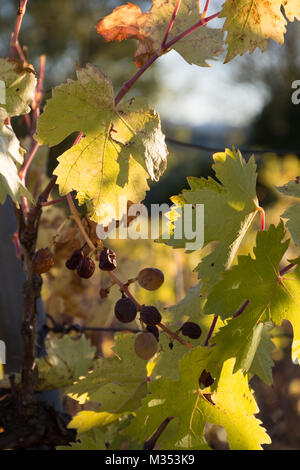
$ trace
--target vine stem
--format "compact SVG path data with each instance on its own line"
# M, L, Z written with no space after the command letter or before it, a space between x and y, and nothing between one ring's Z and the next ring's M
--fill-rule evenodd
M39 143L35 141L30 153L27 158L24 162L19 172L19 176L23 184L27 181L26 180L27 173L34 158L39 147Z
M206 2L202 15L203 18L206 17L207 12L209 7L210 1L211 0L206 0Z
M248 298L244 303L237 311L233 316L233 318L235 318L241 315L244 311L250 302L250 301Z
M265 213L264 209L260 206L259 207L258 205L257 210L260 214L261 226L261 231L264 231L265 229Z
M19 0L19 6L18 8L16 21L14 31L12 34L9 57L10 60L13 60L14 56L16 50L20 50L22 49L18 47L19 45L18 39L20 30L24 15L26 11L26 7L28 2L28 0ZM22 51L22 54L25 60L25 58Z
M209 341L212 335L218 319L218 315L215 315L214 317L210 328L206 339L204 345L204 346L208 346Z
M74 204L73 199L70 193L68 193L66 197L71 213L80 231L91 250L95 250L95 247L93 243L86 232L82 223L81 220L80 216Z
M56 199L48 201L42 204L43 207L45 207L53 205L57 203L59 203L67 200L67 196L63 197ZM71 195L71 196L73 200L76 196L75 195Z
M166 43L168 36L172 28L176 17L179 9L180 8L181 0L177 0L176 4L175 5L173 13L167 29L164 37L162 43L162 47L164 47Z
M67 199L71 213L79 229L92 251L97 250L93 243L90 239L83 226L81 221L80 216L74 204L72 197L69 192ZM117 284L120 288L120 290L126 294L135 304L138 310L140 310L142 306L135 298L130 291L127 285L123 283L113 271L107 271L112 280L114 284ZM157 325L163 330L171 337L189 348L193 347L191 344L181 338L180 336L173 332L167 327L164 324L160 323Z
M138 79L153 63L159 57L163 54L173 45L200 27L205 25L220 14L220 12L218 12L206 18L203 18L195 24L168 42L162 44L159 50L155 52L152 56L138 71L131 79L124 84L118 93L115 99L115 105L116 107L127 92L131 89L134 84Z

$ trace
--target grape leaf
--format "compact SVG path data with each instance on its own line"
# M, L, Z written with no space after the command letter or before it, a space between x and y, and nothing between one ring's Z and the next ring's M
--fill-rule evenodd
M286 225L296 245L300 246L300 203L296 203L289 207L285 211L280 217L288 219ZM277 187L278 191L287 196L295 197L296 198L300 198L300 180L298 176L296 179L291 181L287 184L280 187Z
M85 411L81 411L76 415L72 419L70 423L68 424L68 428L76 428L78 433L80 434L88 432L91 429L97 427L103 427L107 426L120 418L123 415L116 413L116 414L104 412L92 411Z
M64 195L73 190L77 190L77 197L80 204L87 202L92 206L91 218L97 222L104 218L102 204L112 204L118 214L120 196L126 196L128 200L135 202L142 201L148 188L147 177L157 181L165 169L167 152L158 114L149 108L144 98L133 98L115 108L111 81L92 65L88 64L86 68L77 70L77 80L70 80L54 89L52 98L48 101L43 112L38 121L36 138L41 144L56 145L73 132L82 131L85 135L78 144L70 148L58 158L59 164L54 172L58 178L60 193ZM119 219L123 216L119 209Z
M134 344L135 336L122 334L116 337L116 345L114 348L115 356L110 358L100 359L95 362L94 370L85 378L72 386L67 392L72 398L77 400L82 404L88 401L92 401L101 404L101 411L106 411L112 413L120 413L124 411L132 411L139 406L140 399L145 396L147 389L147 362L137 357L134 350Z
M226 0L220 15L218 16L226 18L223 29L228 32L226 42L228 45L228 50L225 64L238 55L242 55L248 51L251 53L258 47L263 51L267 48L270 38L282 45L284 42L284 35L286 31L287 22L280 8L284 6L286 16L291 22L295 18L300 19L300 9L298 0Z
M256 167L253 156L246 163L239 151L225 149L225 153L218 153L214 155L214 163L213 167L216 177L220 183L210 178L187 178L191 190L183 190L181 195L170 198L178 207L187 204L204 204L204 247L212 242L219 241L218 246L209 254L203 260L195 269L198 273L198 277L203 281L203 293L219 280L221 273L231 265L238 248L256 213L258 206L256 194ZM187 241L183 236L182 240L171 239L166 241L162 238L159 240L178 249L184 247ZM182 224L183 216L172 222L176 231L176 224Z
M224 326L212 337L211 341L214 345L211 353L208 367L211 374L217 375L219 367L220 357L224 361L231 358L235 358L233 373L240 369L244 372L249 372L257 375L269 385L272 384L272 372L273 362L270 356L270 352L274 349L274 345L271 340L267 332L270 326L258 321L259 313L255 316L254 314L250 316L245 313L244 314L232 319Z
M272 322L268 322L263 324L263 328L258 347L254 356L253 361L249 369L249 374L256 375L262 379L267 385L271 385L273 382L272 372L272 368L274 364L270 354L274 350L275 346L270 337L269 332L274 326Z
M16 116L29 113L30 109L29 105L34 98L36 83L36 79L34 71L31 67L23 68L22 64L19 62L6 59L0 57L0 81L5 82L4 103L0 99L0 128L2 127L5 119L11 116Z
M213 287L204 309L208 313L216 312L224 319L231 317L247 300L251 301L241 316L241 320L250 321L247 317L254 317L257 322L271 320L279 326L284 319L291 321L294 331L294 337L292 345L292 357L294 361L300 358L300 333L299 314L300 302L299 298L300 290L300 268L298 264L294 271L280 275L280 265L282 258L288 247L289 240L282 242L285 235L283 221L275 228L272 224L267 232L258 232L256 246L253 251L255 258L249 256L239 256L237 265L223 274L223 279Z
M11 126L4 125L0 130L0 204L4 204L4 203L8 194L15 203L20 203L22 195L32 201L32 196L23 184L18 174L18 170L23 162L23 157L24 151L21 149L19 141L15 135Z
M102 428L96 427L78 436L78 440L77 441L66 446L60 446L56 447L56 450L107 450L106 444L106 439L105 432Z
M207 368L208 354L207 348L197 347L183 357L179 364L180 380L174 381L164 378L153 381L150 385L150 394L144 399L142 407L138 409L134 418L128 428L124 430L124 434L134 437L138 436L141 441L148 439L155 431L165 418L172 416L179 423L169 436L167 430L164 441L165 449L204 449L208 447L203 435L206 422L222 426L226 429L229 445L232 450L261 449L261 444L270 443L270 438L260 425L260 421L253 416L259 411L251 391L248 386L247 379L240 371L232 373L234 360L228 360L223 365L217 389L213 391L209 388L205 388L205 394L199 388L198 379L203 370Z
M170 21L175 6L176 0L164 1L166 0L152 0L152 7L148 12L142 13L139 7L131 3L115 8L112 13L104 18L99 20L96 25L97 32L107 41L121 41L125 39L135 38L139 40L139 46L135 53L135 62L138 68L143 66L149 59L160 47ZM222 52L223 38L223 33L218 29L210 29L205 26L202 26L172 46L187 62L201 66L207 66L207 60L213 59ZM170 34L169 33L168 41L174 38L201 19L200 8L200 4L194 0L183 0L181 4Z
M61 338L55 338L51 339L46 342L46 348L47 356L44 358L38 358L37 362L39 377L39 382L38 387L40 390L61 388L71 384L78 378L87 374L92 364L96 349L91 345L90 340L82 336L78 341L66 335Z
M286 16L289 20L290 21L294 21L294 19L296 19L300 20L300 4L298 0L283 0L282 5L283 3L284 9L284 11Z

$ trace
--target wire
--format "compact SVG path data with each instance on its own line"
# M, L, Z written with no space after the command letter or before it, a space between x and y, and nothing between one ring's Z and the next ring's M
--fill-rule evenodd
M295 154L300 156L300 149L260 149L240 148L241 153L246 154L256 154L260 155L268 153L273 153L278 155ZM190 148L194 148L213 153L218 152L223 152L224 148L218 147L214 147L206 146L201 144L189 142L184 142L167 136L166 141L171 144Z

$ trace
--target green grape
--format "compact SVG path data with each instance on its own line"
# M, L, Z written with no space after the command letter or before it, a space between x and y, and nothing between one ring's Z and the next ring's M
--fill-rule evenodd
M164 274L159 269L153 268L145 268L139 272L139 273L137 278L139 285L145 289L152 291L157 289L161 286L164 281Z
M138 334L135 340L134 347L136 355L140 358L144 360L148 360L155 355L156 351L157 353L158 345L157 340L153 334L149 332L143 332Z

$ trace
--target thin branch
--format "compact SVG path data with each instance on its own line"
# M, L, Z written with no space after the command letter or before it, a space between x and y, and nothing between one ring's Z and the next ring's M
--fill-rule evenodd
M121 100L127 93L132 87L133 85L138 79L152 64L159 57L163 54L174 44L193 32L200 27L206 25L210 21L218 16L220 12L217 13L207 18L203 18L198 22L177 36L167 43L166 43L157 51L153 55L139 70L131 79L124 84L117 95L115 99L115 106L117 106Z
M41 206L45 207L53 205L67 200L67 195L66 197L62 197L57 199L51 200L41 204L43 205ZM73 200L76 196L75 195L71 195L71 197Z
M19 0L19 6L18 8L16 21L14 31L12 34L12 37L10 47L9 60L13 60L16 49L17 51L18 39L20 30L24 15L26 11L26 7L28 2L28 0Z
M151 437L147 440L145 442L143 446L143 450L153 450L155 446L157 441L163 432L166 428L170 421L174 419L174 417L167 417L160 425L158 428Z
M202 27L215 18L219 16L220 12L220 11L206 18L202 18L202 19L174 38L167 43L165 44L164 48L165 52L168 49L177 42L179 41L193 32L200 27Z
M171 19L164 37L162 42L161 46L163 49L165 45L169 34L170 34L172 28L176 17L179 9L180 8L181 0L177 0L174 9Z
M264 231L265 229L265 212L263 208L259 206L258 206L257 210L260 214L261 226L261 231Z
M214 317L210 328L205 342L204 345L204 346L208 346L209 341L212 335L218 319L218 315L215 315Z
M39 147L39 143L35 141L33 146L27 158L24 162L19 172L19 176L23 184L25 184L27 175L27 173L34 158Z
M223 152L225 147L214 147L203 145L199 143L190 142L186 142L175 139L171 137L166 136L166 142L172 144L189 148L193 148L205 151L212 153L219 152ZM287 154L292 153L300 155L300 149L262 149L240 148L240 151L244 154L255 154L260 155L268 153L273 153L279 155L283 155Z
M244 311L250 302L250 300L246 300L242 306L233 314L233 318L235 318L241 315Z
M86 232L81 220L80 216L74 204L73 199L70 193L68 193L66 197L72 215L80 231L91 250L95 250L95 247L93 243Z
M116 107L127 92L131 89L133 85L138 79L152 64L161 54L157 52L155 52L153 56L144 64L144 66L140 68L136 74L128 81L124 84L117 95L115 99L115 105Z
M281 275L279 276L282 276L291 269L295 267L296 265L295 263L291 263L285 267L284 268L280 270L279 274Z
M202 13L202 17L204 18L206 17L210 2L210 0L206 0L206 3L204 9Z

